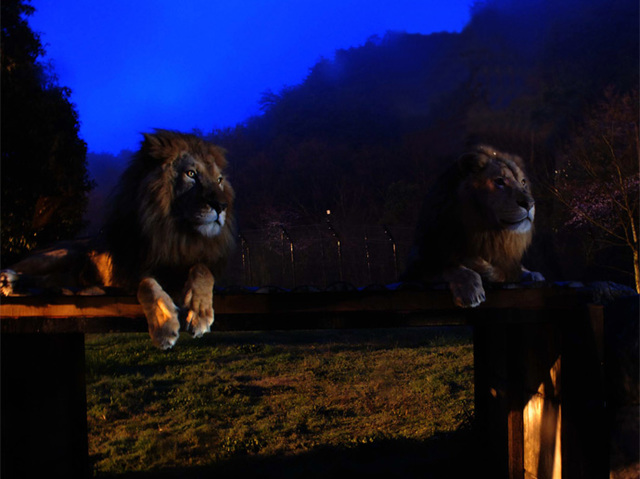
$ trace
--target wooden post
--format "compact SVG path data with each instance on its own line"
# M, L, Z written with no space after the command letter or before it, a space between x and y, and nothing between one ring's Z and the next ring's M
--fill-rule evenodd
M2 388L1 392L2 436L2 455L1 474L3 478L43 478L48 477L85 478L89 475L86 406L85 376L84 333L58 334L3 334L1 336L1 366Z
M523 325L522 338L523 364L523 379L522 383L523 407L524 477L528 479L539 478L562 479L561 434L561 337L562 322L556 315L552 321L531 323Z
M562 443L563 477L598 478L609 478L608 453L609 449L608 430L606 423L606 409L602 357L602 307L591 307L587 310L572 313L572 321L564 323L562 351Z
M480 471L497 478L509 478L508 429L507 378L507 334L504 325L495 324L495 311L490 312L478 310L473 329L474 333L474 386L475 418L477 431L479 439L478 448L482 450L478 456L482 458L483 462L479 466Z
M487 311L474 319L475 409L481 443L487 457L493 458L485 466L494 476L512 479L560 479L564 478L603 479L608 477L608 442L602 366L602 307L584 307L571 311Z
M506 405L508 409L507 424L508 456L509 479L523 479L525 470L524 463L525 442L524 438L524 384L525 376L528 372L524 360L526 352L524 346L524 325L511 323L503 326L506 330L506 383Z

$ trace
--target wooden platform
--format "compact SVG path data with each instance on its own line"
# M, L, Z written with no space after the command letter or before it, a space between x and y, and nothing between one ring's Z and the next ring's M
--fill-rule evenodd
M390 288L383 287L346 291L296 292L217 291L214 297L215 320L213 331L296 329L426 327L436 325L470 325L474 331L475 391L475 418L483 439L478 445L484 452L486 473L495 478L608 478L608 451L601 334L605 308L592 304L589 290L565 287L494 289L487 291L487 302L472 310L455 309L447 290L427 291L397 286ZM0 307L0 326L2 334L2 475L25 470L36 474L57 472L71 478L89 476L84 369L84 333L147 332L146 322L134 297L124 296L37 296L3 298Z

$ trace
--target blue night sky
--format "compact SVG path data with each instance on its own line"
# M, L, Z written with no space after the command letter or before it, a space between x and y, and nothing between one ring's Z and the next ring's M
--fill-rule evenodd
M137 149L142 133L156 127L188 131L197 128L205 132L236 124L259 112L259 100L262 92L300 83L320 57L333 58L334 50L363 45L370 36L392 31L426 34L441 31L458 32L468 23L471 0L296 0L247 0L243 1L199 0L114 0L106 1L54 0L31 0L37 12L28 19L32 29L39 34L47 52L45 60L52 60L60 85L69 87L81 121L81 135L92 152L118 153L122 149Z

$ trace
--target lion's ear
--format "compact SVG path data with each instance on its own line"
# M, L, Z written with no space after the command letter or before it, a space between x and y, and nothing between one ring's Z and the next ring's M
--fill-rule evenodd
M161 148L165 146L166 144L165 140L166 132L162 130L157 130L153 133L143 133L144 140L143 141L143 148L146 148L150 150Z
M175 133L167 130L156 129L153 133L143 133L144 140L142 141L141 152L143 152L149 157L164 161L175 156L175 151L177 147Z
M464 154L459 158L457 163L459 169L462 174L473 172L477 172L483 169L487 165L491 158L482 150L470 152Z

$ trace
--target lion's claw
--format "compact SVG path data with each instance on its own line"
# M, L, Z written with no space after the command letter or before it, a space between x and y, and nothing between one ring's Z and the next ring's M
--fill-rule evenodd
M209 332L214 321L214 312L211 306L207 307L206 306L197 308L198 312L193 309L189 309L186 319L186 330L192 333L194 338L198 338Z
M459 288L452 288L452 292L454 297L454 302L456 306L465 308L469 307L473 308L478 306L486 300L486 296L484 290L482 286L478 289L471 287L469 289Z
M177 341L179 337L179 333L172 331L163 332L161 331L155 331L154 333L150 333L152 341L156 347L162 350L166 350L170 349L174 346Z

